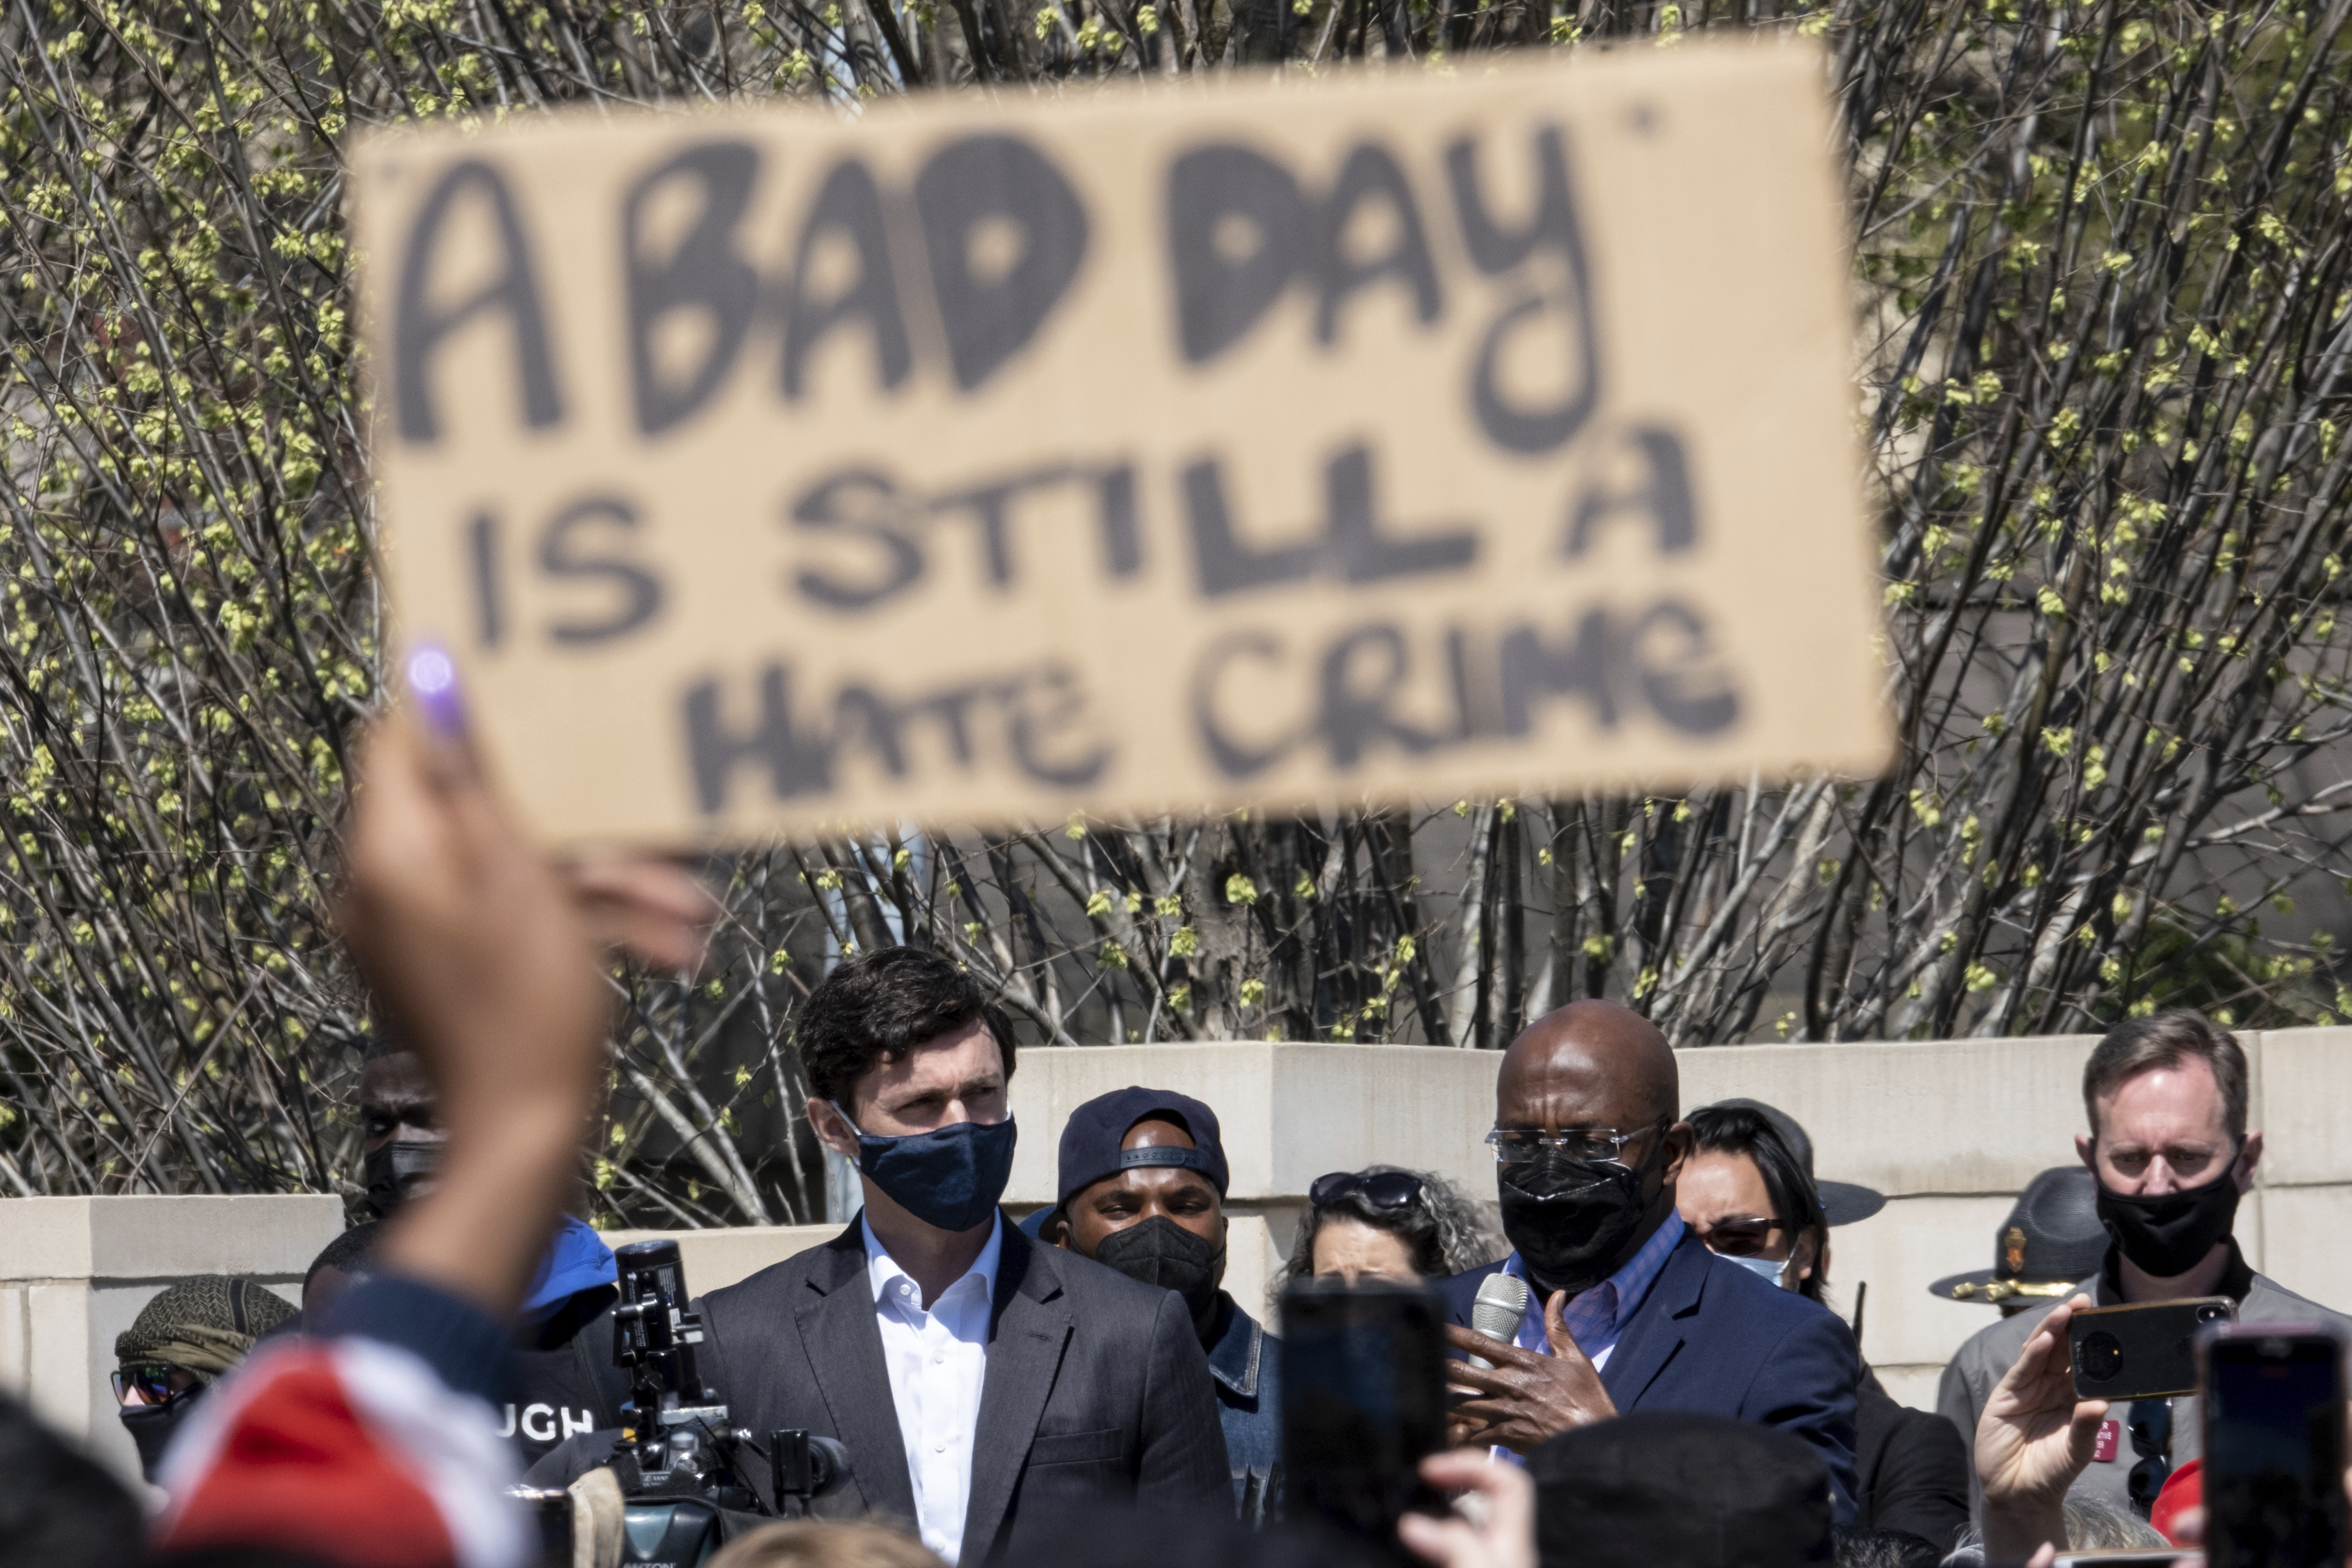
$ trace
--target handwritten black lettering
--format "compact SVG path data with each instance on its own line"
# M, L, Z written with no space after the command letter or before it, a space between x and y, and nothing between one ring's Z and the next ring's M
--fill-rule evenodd
M1409 754L1418 755L1438 749L1444 738L1403 722L1390 711L1408 681L1412 662L1404 636L1393 624L1373 623L1348 630L1334 641L1322 660L1319 710L1320 727L1332 768L1345 770L1358 766L1370 742L1389 741Z
M968 393L977 388L1028 342L1076 276L1087 247L1088 222L1084 205L1059 169L1031 143L1013 136L982 133L954 142L932 156L915 179L914 193L950 363L959 388ZM984 226L1010 223L1022 238L1020 257L999 271L974 254Z
M593 553L584 533L600 530L617 530L625 538L636 532L639 520L630 504L613 496L594 496L577 501L555 515L541 534L538 560L543 575L556 580L601 581L617 589L617 597L607 614L593 618L554 620L547 626L550 638L559 645L583 646L611 641L643 626L657 615L663 600L663 583L648 569L617 553Z
M758 151L744 142L714 142L685 151L635 182L624 201L621 224L628 306L628 335L635 418L640 432L654 436L688 418L709 399L732 368L758 304L761 288L758 273L739 253L735 239L761 166ZM707 330L700 354L688 374L666 378L656 363L654 338L669 318L688 310L704 315ZM644 225L648 205L679 185L689 189L698 205L693 222L668 258L648 258Z
M1390 278L1410 289L1415 319L1424 324L1436 321L1442 310L1442 299L1435 266L1410 184L1391 155L1379 144L1367 142L1351 150L1320 213L1316 258L1320 290L1316 319L1317 342L1328 347L1337 342L1339 310L1360 291ZM1348 253L1347 238L1360 210L1382 205L1389 209L1394 237L1387 251L1365 260L1353 259Z
M1187 466L1181 479L1200 591L1204 597L1214 598L1239 592L1307 581L1313 576L1323 556L1324 544L1318 540L1254 551L1238 538L1225 496L1220 462L1211 458Z
M836 327L863 321L872 337L877 385L894 391L911 373L912 353L898 281L889 254L882 194L864 163L847 158L831 169L810 209L799 238L793 271L785 289L783 344L780 375L783 396L795 402L803 395L807 358ZM857 255L856 279L829 300L814 295L813 258L824 238L837 234Z
M1556 256L1558 276L1547 283L1536 279L1501 310L1487 328L1473 363L1470 388L1474 415L1487 437L1504 450L1530 456L1552 452L1570 442L1590 419L1599 401L1601 373L1590 275L1560 128L1549 124L1534 134L1538 190L1529 222L1514 231L1496 223L1481 191L1476 167L1476 142L1465 137L1449 147L1446 162L1459 226L1475 267L1491 277L1518 269L1546 248ZM1519 332L1546 325L1560 335L1560 400L1548 407L1522 407L1504 395L1499 374L1507 349Z
M468 562L475 586L478 643L486 650L499 647L504 626L502 579L499 558L499 522L495 515L484 510L472 517L467 530Z
M1262 631L1243 631L1214 639L1202 653L1195 668L1192 688L1192 704L1195 728L1217 769L1228 779L1250 778L1278 762L1294 746L1296 737L1286 737L1255 749L1232 737L1219 718L1221 680L1228 666L1240 658L1278 666L1285 660L1280 640Z
M440 430L429 377L435 354L445 341L478 317L494 311L503 313L512 342L517 383L522 395L524 424L536 429L559 424L563 416L546 321L529 243L507 184L490 163L470 158L451 165L416 211L399 261L392 333L394 399L401 439L418 446L436 443ZM452 208L468 192L488 208L501 263L497 275L462 302L436 307L429 299L434 271Z
M683 705L688 754L700 811L716 816L726 805L732 775L743 763L765 765L772 797L780 802L830 790L832 783L830 744L825 737L804 731L794 721L790 671L782 665L769 665L760 675L758 719L748 731L730 729L722 714L720 683L715 677L695 683L686 693Z
M1628 490L1611 491L1596 484L1584 489L1576 502L1562 542L1561 553L1570 558L1581 556L1589 549L1594 529L1603 521L1628 516L1647 520L1654 531L1656 550L1667 555L1691 550L1697 542L1698 528L1688 465L1682 442L1675 432L1658 426L1638 426L1626 433L1623 445L1641 468L1642 481Z
M1199 363L1213 358L1244 336L1307 267L1315 242L1314 214L1297 182L1285 167L1244 147L1218 144L1194 149L1173 162L1168 184L1166 217L1181 347L1187 363Z
M1086 748L1083 737L1077 737L1080 752L1057 762L1045 753L1058 742L1066 742L1087 718L1087 701L1079 680L1064 666L1056 662L1045 665L1030 679L1010 684L1005 694L1008 706L1007 743L1014 765L1033 782L1065 788L1084 788L1098 781L1114 752L1107 741Z
M1506 631L1500 641L1498 671L1502 731L1507 736L1523 737L1534 731L1538 702L1555 697L1581 697L1590 705L1594 721L1605 730L1614 729L1621 716L1620 695L1625 675L1623 644L1613 637L1606 610L1595 607L1580 617L1569 637L1557 643L1548 640L1536 626L1521 625Z
M1670 598L1655 605L1633 629L1628 640L1640 668L1643 691L1654 711L1669 726L1692 735L1713 735L1730 728L1738 719L1741 701L1729 674L1714 657L1704 619L1688 606ZM1672 645L1661 649L1662 640Z
M875 574L863 582L845 580L812 568L799 571L793 580L801 595L829 607L846 610L866 610L911 586L924 575L925 559L921 544L899 523L907 513L890 478L872 469L855 468L827 476L796 500L791 511L795 528L840 535L870 542L878 552ZM849 510L857 499L865 498L864 516Z
M1450 573L1466 569L1477 557L1480 542L1475 530L1465 527L1417 536L1401 536L1385 529L1379 513L1370 448L1359 443L1340 449L1327 461L1325 475L1325 523L1322 539L1255 550L1239 539L1226 499L1221 466L1213 458L1189 465L1181 479L1201 594L1208 597L1306 581L1321 570L1358 586L1403 576Z
M898 700L868 680L851 679L839 686L831 703L830 723L803 722L794 712L793 669L782 663L769 663L758 672L758 716L746 730L730 725L719 678L707 678L688 687L682 701L685 738L698 807L707 816L725 811L738 773L747 765L764 776L770 795L778 802L833 791L844 763L861 752L893 780L912 776L920 766L908 742L916 725L929 721L945 735L952 765L968 773L982 762L973 736L977 713L995 719L990 752L1030 782L1059 788L1084 788L1097 782L1115 756L1113 742L1090 733L1090 698L1077 674L1056 660L1025 670L982 676Z

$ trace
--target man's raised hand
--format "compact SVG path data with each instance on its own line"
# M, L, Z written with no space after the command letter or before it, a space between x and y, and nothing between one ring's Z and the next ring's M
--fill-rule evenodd
M1617 1412L1591 1362L1576 1344L1564 1321L1567 1293L1554 1292L1545 1307L1550 1353L1544 1354L1507 1344L1454 1324L1444 1330L1450 1345L1495 1363L1486 1370L1460 1363L1448 1363L1448 1383L1472 1390L1475 1396L1455 1405L1449 1414L1449 1440L1454 1445L1497 1445L1524 1455L1559 1433L1616 1415Z

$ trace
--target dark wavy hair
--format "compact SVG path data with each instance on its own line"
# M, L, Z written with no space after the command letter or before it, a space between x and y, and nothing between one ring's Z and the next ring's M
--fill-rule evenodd
M1302 1219L1290 1258L1269 1282L1269 1297L1276 1300L1289 1279L1312 1276L1314 1237L1327 1218L1344 1218L1398 1237L1403 1243L1417 1274L1433 1279L1465 1271L1505 1256L1507 1250L1469 1200L1449 1183L1433 1173L1375 1164L1354 1173L1363 1175L1401 1171L1421 1183L1421 1194L1414 1202L1400 1209L1381 1209L1358 1191L1327 1205L1309 1205Z
M1717 1105L1692 1110L1685 1119L1696 1133L1695 1152L1714 1152L1746 1156L1758 1167L1777 1222L1794 1237L1811 1234L1816 1249L1812 1273L1796 1287L1800 1294L1820 1302L1825 1284L1829 1238L1822 1206L1813 1180L1767 1117L1748 1107Z
M1015 1045L1010 1023L973 976L934 951L898 945L861 953L844 961L809 994L793 1036L813 1093L847 1110L855 1084L876 1067L902 1058L909 1050L982 1019L996 1041L1008 1080L1015 1068Z

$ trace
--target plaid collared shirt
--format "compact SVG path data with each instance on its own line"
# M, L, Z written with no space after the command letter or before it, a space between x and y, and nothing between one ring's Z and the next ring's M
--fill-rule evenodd
M1576 1344L1598 1369L1604 1368L1612 1352L1686 1229L1678 1213L1672 1214L1623 1267L1609 1279L1576 1296L1564 1308L1564 1320ZM1516 1342L1523 1348L1550 1353L1545 1319L1546 1297L1529 1279L1530 1292ZM1516 1250L1504 1264L1504 1271L1524 1279L1529 1278Z

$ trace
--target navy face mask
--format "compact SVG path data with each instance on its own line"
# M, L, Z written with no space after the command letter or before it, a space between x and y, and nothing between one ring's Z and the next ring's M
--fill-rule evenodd
M990 1125L967 1121L925 1132L896 1136L865 1134L836 1104L835 1110L858 1136L860 1170L886 1194L924 1223L948 1232L966 1232L985 1222L994 1211L1008 1181L1017 1136L1013 1117Z

